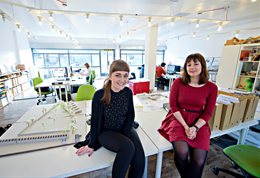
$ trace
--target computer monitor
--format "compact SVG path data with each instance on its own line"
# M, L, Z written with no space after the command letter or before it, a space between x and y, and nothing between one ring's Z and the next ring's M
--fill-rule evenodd
M173 74L180 73L181 67L182 66L170 64L167 66L167 71L166 69L167 74Z

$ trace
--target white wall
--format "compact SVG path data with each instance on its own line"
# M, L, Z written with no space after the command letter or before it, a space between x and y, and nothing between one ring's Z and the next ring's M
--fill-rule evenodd
M9 67L10 66L17 62L16 61L15 44L14 46L15 42L13 36L12 23L7 22L3 23L3 21L0 21L0 27L1 25L0 32L0 37L1 41L0 46L0 63L2 71L3 72L5 72L3 66L5 65ZM6 72L8 72L7 70Z
M171 63L183 66L185 58L190 54L193 53L200 53L205 57L221 57L222 51L222 49L226 41L227 40L231 39L235 36L234 35L226 34L221 34L217 35L211 36L209 40L208 39L207 41L205 36L201 37L194 37L196 38L185 36L187 37L181 37L178 39L171 39L167 40L167 49L165 53L165 60L167 64ZM239 39L246 39L250 37L255 37L260 35L259 29L254 31L246 32L247 33L240 34Z
M13 23L12 23L7 20L4 23L1 19L0 24L1 28L0 29L0 37L1 41L0 50L0 64L1 66L5 66L8 68L16 64L25 64L26 70L30 70L31 67L32 69L33 63L30 46L29 47L29 42L27 36L24 31L18 32ZM4 72L11 72L9 71L1 71Z

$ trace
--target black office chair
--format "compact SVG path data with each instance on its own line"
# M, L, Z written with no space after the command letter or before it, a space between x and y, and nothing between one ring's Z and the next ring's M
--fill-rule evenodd
M129 80L133 80L136 79L136 76L134 72L129 73L131 74L131 78L129 78Z

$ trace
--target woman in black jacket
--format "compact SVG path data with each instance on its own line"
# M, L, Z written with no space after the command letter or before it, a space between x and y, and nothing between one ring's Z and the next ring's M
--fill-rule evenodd
M130 178L138 178L143 176L145 161L144 151L140 140L137 133L132 127L135 115L132 92L129 88L124 86L128 83L128 77L130 69L127 63L122 60L114 60L110 67L109 77L105 82L103 88L97 91L94 96L92 102L91 130L90 131L90 141L88 145L82 147L77 151L77 155L81 155L87 153L90 157L95 149L96 150L101 146L103 146L109 150L117 153L113 166L112 173L112 178L124 178L126 174L127 170L130 164L128 176Z

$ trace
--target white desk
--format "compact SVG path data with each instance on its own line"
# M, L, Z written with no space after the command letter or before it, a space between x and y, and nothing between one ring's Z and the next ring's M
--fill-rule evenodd
M86 79L84 78L70 78L70 80L68 80L60 81L53 78L52 78L44 80L42 83L41 83L35 86L35 87L39 89L40 100L42 101L41 87L52 87L55 91L56 96L57 96L56 89L59 89L60 97L61 99L61 88L65 88L65 91L66 101L68 101L68 91L71 86L80 85L86 84ZM54 84L55 83L57 84Z
M66 146L44 150L10 156L2 157L0 159L0 177L66 177L76 175L96 170L107 167L112 166L116 154L103 148L103 147L93 153L92 157L88 157L87 154L80 156L75 155L76 149L72 146ZM144 177L146 177L147 173L148 156L153 155L158 153L158 149L156 147L142 129L140 126L137 130L137 134L138 133L144 148L146 159L146 167ZM43 106L35 106L26 113L26 117L22 117L16 124L8 129L1 138L7 137L9 135L17 135L19 124L34 115L36 110L40 111ZM85 123L86 119L85 115L80 114L75 116L78 121L79 132L86 134L87 130L89 130L89 126L86 127ZM82 107L86 106L82 102L81 101ZM44 107L48 107L48 105L44 105ZM86 104L87 108L90 106ZM82 137L84 140L84 134ZM23 145L17 145L18 147Z
M166 77L164 78L169 79L169 91L172 86L172 84L175 79L180 77L180 74L177 74L169 75L168 74L164 76Z
M165 117L167 113L165 110L157 111L144 112L140 111L140 107L136 113L136 119L139 123L144 131L149 137L156 146L158 149L156 168L156 173L155 178L160 178L161 174L162 162L163 156L163 152L172 149L172 147L171 143L167 141L164 137L161 136L157 130L161 125L161 123ZM239 125L229 129L221 131L213 131L211 137L212 138L227 134L236 131L240 130L240 136L238 140L238 144L242 144L244 143L246 138L247 132L250 126L256 125L258 122L256 119L259 118L260 114L257 113L255 117L255 120L247 121L249 122L239 124ZM139 100L135 96L134 101Z

